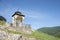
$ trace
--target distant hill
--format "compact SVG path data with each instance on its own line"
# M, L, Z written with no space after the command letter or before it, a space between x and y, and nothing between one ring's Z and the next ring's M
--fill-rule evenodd
M53 27L47 27L41 28L36 31L39 31L40 33L40 31L48 34L51 35L55 36L60 38L60 26L57 26Z
M36 39L37 37L37 40L60 40L60 38L49 35L40 31L41 32L36 31L32 33L32 37L33 35Z

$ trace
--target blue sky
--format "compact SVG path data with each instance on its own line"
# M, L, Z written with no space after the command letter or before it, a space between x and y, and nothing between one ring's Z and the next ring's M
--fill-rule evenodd
M49 27L56 26L60 26L60 0L0 0L0 15L4 16L7 20L7 21L11 23L12 21L11 15L13 15L15 11L16 12L19 8L19 11L23 13L25 16L25 18L23 22L27 24L31 24L31 25L33 29L37 29L43 27Z

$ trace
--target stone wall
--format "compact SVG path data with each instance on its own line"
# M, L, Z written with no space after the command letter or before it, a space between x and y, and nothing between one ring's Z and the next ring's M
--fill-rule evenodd
M31 26L29 25L23 25L20 27L16 26L12 26L10 23L6 23L6 24L2 26L1 24L0 26L0 40L37 40L33 37L30 37L24 36L21 34L16 34L7 32L7 30L1 30L2 29L6 29L15 31L22 32L26 34L31 34L32 32Z
M6 28L12 30L19 31L27 34L31 34L32 33L32 29L30 24L21 24L21 26L13 26L13 24L11 23L7 23L6 21L6 24L2 26L0 24L0 28L3 28L1 29Z
M10 33L0 30L0 40L37 40L35 38L27 37L28 36L23 36L20 34L16 34Z

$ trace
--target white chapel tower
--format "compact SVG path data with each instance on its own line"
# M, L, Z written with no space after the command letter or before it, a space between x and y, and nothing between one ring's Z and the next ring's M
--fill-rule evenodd
M13 26L17 26L21 25L23 20L25 16L25 14L24 16L21 12L17 11L12 15L13 21L12 19L13 25Z

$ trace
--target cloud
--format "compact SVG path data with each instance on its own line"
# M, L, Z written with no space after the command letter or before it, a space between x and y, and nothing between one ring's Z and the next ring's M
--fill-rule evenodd
M39 16L35 15L28 15L28 17L33 18L39 18Z
M42 19L46 17L46 15L45 14L40 12L34 11L30 10L32 11L28 10L23 10L25 11L21 11L26 15L26 17L37 19Z

